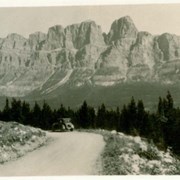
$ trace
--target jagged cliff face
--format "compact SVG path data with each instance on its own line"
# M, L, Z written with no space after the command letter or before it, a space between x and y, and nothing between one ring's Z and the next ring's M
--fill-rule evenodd
M140 81L147 82L174 83L179 83L180 77L180 37L178 36L166 33L159 36L154 36L147 32L139 32L130 17L126 16L114 21L111 26L110 30L108 34L102 33L101 27L93 21L86 21L79 24L75 24L64 27L58 25L50 27L47 34L39 32L31 33L27 39L17 34L10 34L5 38L0 38L0 95L13 96L24 96L36 89L43 94L47 94L56 90L65 84L75 87L81 86L87 83L91 85L106 86L111 86L123 82L136 82Z

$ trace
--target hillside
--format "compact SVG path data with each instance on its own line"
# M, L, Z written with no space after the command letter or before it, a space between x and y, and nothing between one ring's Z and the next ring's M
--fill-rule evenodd
M43 104L43 100L46 100L51 107L54 108L60 107L61 104L64 104L65 106L69 106L74 109L78 109L85 99L88 103L88 104L96 108L102 104L102 103L106 104L110 108L116 108L117 106L121 107L129 102L133 95L136 100L141 99L144 101L146 109L153 111L157 109L157 103L159 96L164 96L169 90L174 98L174 102L176 107L180 106L180 100L179 102L180 97L179 93L180 87L178 84L170 85L156 83L138 82L136 83L125 83L119 84L112 86L106 87L98 86L84 85L80 87L72 87L65 85L60 88L58 88L53 92L46 95L42 95L37 91L31 93L27 96L21 99L28 101L33 105L35 100L40 103L38 104ZM5 102L4 98L1 102Z

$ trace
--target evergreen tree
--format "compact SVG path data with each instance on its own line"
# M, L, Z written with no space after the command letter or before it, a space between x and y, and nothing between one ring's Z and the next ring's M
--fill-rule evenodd
M174 108L174 104L173 99L169 91L167 93L166 99L167 97L167 104L168 110L172 110Z
M57 111L57 114L58 118L63 118L68 117L67 111L65 107L64 107L62 103L60 107Z
M115 122L116 131L119 131L120 121L120 111L118 106L116 109L116 124Z
M95 111L93 107L88 107L88 112L89 116L88 114L89 118L89 127L92 128L96 128L96 124L95 120L96 118Z
M99 128L103 128L104 130L105 126L106 122L105 124L106 118L106 108L104 104L102 104L101 107L98 108L97 116L96 123L96 127Z
M41 109L37 102L36 101L32 111L32 124L34 127L38 127L41 128L41 123L40 123L42 118L41 115Z
M130 124L129 126L129 121L127 121L128 115L128 111L126 105L124 105L122 110L121 111L119 124L118 129L118 131L128 133L129 132L129 128Z
M175 122L175 112L173 104L173 99L169 91L168 91L165 99L164 97L161 104L163 111L159 119L159 122L157 122L158 127L159 125L159 130L157 131L161 132L161 136L163 140L163 143L165 148L169 145L171 146L173 142L172 138L173 134L172 134Z
M162 125L161 120L160 122L158 118L157 120L157 115L153 113L151 113L150 115L149 113L148 124L148 129L146 137L150 140L152 139L156 145L157 144L160 148L161 146L161 149L164 149L165 147L164 137L163 136Z
M67 116L72 118L74 115L74 111L68 106L67 112Z
M163 116L167 117L167 115L169 110L168 106L168 102L166 98L163 98L163 106L164 112Z
M11 107L10 116L11 121L15 121L23 124L22 111L22 105L20 100L15 100L17 99L13 98L11 103Z
M176 154L180 155L180 137L179 139L180 135L180 111L179 106L175 111L176 115L175 113L175 124L174 122L173 127L171 133L171 140L172 140L170 145L173 149L173 150Z
M142 100L139 100L137 106L137 127L136 127L138 131L141 135L145 135L146 131L148 129L147 125L148 126L147 122L148 120L148 116L144 108L144 105Z
M85 100L82 105L78 111L77 114L78 120L80 127L85 128L89 128L91 124L91 120L89 114L88 110L89 112L88 106Z
M24 101L23 100L22 107L22 120L23 124L30 125L32 125L31 118L31 112L29 103L28 103Z
M162 122L164 122L168 119L166 118L167 116L168 109L167 102L167 101L164 97L163 100L160 96L159 98L159 102L158 105L157 116L158 120Z
M42 128L48 130L46 129L51 129L52 123L53 123L52 118L52 111L49 105L44 101L43 106L41 112L41 119L40 123Z
M109 112L107 109L106 114L106 118L104 122L104 128L108 130L111 130L113 128L114 114L112 108Z
M165 116L166 114L167 121L164 122L162 126L163 126L164 139L167 145L172 146L173 142L172 135L173 137L173 131L176 121L176 113L174 109L173 103L173 99L169 91L167 92L166 101L166 111Z
M5 121L10 121L10 110L9 101L7 97L6 100L5 106L2 112L2 119Z
M131 101L128 106L128 110L127 108L128 114L127 119L129 126L129 130L127 131L131 134L132 134L136 135L137 131L136 133L138 125L137 118L137 110L136 103L134 99L134 96L133 98L132 96Z
M164 115L164 109L163 102L161 97L159 97L158 108L157 114L160 115L158 116Z

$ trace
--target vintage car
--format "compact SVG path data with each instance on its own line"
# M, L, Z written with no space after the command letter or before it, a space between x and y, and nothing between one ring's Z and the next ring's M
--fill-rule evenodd
M59 117L58 122L53 123L52 127L52 131L63 131L61 132L66 131L73 131L74 130L74 126L71 121L71 118L60 118Z

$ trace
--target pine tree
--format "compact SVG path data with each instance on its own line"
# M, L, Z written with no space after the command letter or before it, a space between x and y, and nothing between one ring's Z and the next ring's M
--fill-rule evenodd
M167 117L166 119L167 115L168 109L167 102L167 101L164 97L163 100L160 96L159 99L157 114L157 117L159 121L163 122L167 121Z
M104 104L102 104L101 107L98 108L97 117L96 122L96 126L99 128L103 128L104 130L105 126L105 121L107 120L106 117L107 113L106 115L106 108Z
M36 101L32 111L32 124L34 127L38 127L41 128L41 124L40 123L42 118L41 115L41 109L37 102Z
M166 98L163 98L163 106L164 112L163 116L167 117L167 115L169 110L168 106L168 102Z
M128 115L127 119L129 126L129 130L128 130L130 134L136 135L137 127L138 126L137 123L137 110L136 103L134 99L134 97L132 97L131 100L131 102L129 103L127 111L128 111Z
M143 131L147 128L147 119L148 117L146 111L145 113L144 105L142 100L139 100L137 106L137 127L136 127L138 131L141 135L143 135L147 132Z
M126 105L124 105L121 111L119 124L118 129L118 131L128 133L129 131L129 121L127 121L128 115L128 113Z
M164 109L163 102L161 97L159 97L158 108L157 114L160 115L158 116L164 115Z
M113 110L111 109L109 112L107 109L106 114L106 119L104 127L105 129L110 130L114 129L114 122L115 114Z
M173 130L176 122L176 113L174 109L173 100L173 99L169 91L168 90L166 97L166 111L165 116L166 114L167 121L163 123L164 141L165 139L166 144L171 146L173 144L173 140L172 138L173 134Z
M2 112L2 119L5 121L10 121L10 110L9 101L7 97L6 99L6 103L4 108Z
M88 112L89 116L88 114L89 120L89 127L92 128L96 128L96 126L95 117L96 117L94 108L92 107L88 107Z
M60 107L57 111L58 118L61 118L68 117L66 108L63 106L63 105L62 103Z
M163 113L160 114L159 121L157 124L159 125L159 131L161 132L161 136L163 140L164 147L167 147L168 145L172 145L173 141L172 138L173 134L172 134L175 122L176 117L175 116L175 112L173 103L173 99L169 91L168 91L165 99L164 97L163 100L161 102L161 108L163 112ZM159 104L158 108L159 110L159 106L160 106Z
M152 113L150 114L149 115L148 122L148 126L146 127L148 127L147 131L148 129L146 136L149 140L152 139L153 139L153 141L157 144L159 144L159 148L160 146L163 150L165 145L164 141L162 127L162 125L161 120L160 122L157 118L157 115L153 113Z
M174 104L173 99L169 91L167 93L166 99L167 97L167 102L168 110L172 110L174 108Z
M91 123L90 120L89 114L88 111L88 106L85 100L82 105L78 111L77 113L78 119L78 125L79 123L80 127L85 128L89 128Z
M11 103L11 107L10 116L11 121L15 121L21 123L23 123L22 112L22 104L20 100L15 100L17 99L13 98Z
M176 112L175 117L175 124L174 122L173 127L171 133L171 142L170 146L174 149L172 149L176 154L180 155L180 137L179 139L180 135L180 111L179 107L175 109L175 114Z
M30 125L32 125L31 118L31 112L29 103L28 103L24 101L23 100L22 107L22 120L23 124Z
M119 131L120 121L120 111L118 106L116 109L116 124L115 122L116 131Z
M46 130L51 128L53 122L52 121L52 111L49 105L44 101L43 106L41 112L41 119L40 123L42 128L45 129L46 129Z

